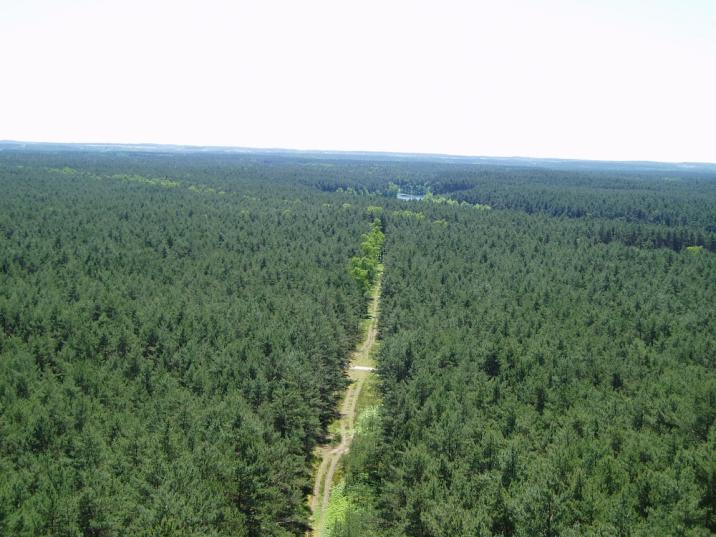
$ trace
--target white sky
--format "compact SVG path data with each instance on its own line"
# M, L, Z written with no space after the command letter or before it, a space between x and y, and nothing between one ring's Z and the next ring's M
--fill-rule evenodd
M87 142L136 142L295 148L428 152L477 155L685 161L716 161L716 0L513 0L475 1L207 0L0 0L0 139Z

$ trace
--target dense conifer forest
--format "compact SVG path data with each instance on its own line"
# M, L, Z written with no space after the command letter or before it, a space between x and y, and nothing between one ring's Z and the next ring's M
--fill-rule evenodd
M429 212L449 223L437 226L430 218L388 220L381 321L382 350L378 359L384 401L368 438L353 455L358 461L349 465L348 486L356 487L356 506L365 505L366 486L373 499L374 534L435 536L482 535L709 535L716 530L716 375L713 368L716 349L716 258L698 249L677 253L665 248L638 248L615 242L607 244L585 240L571 221L513 213L466 212L459 209ZM352 531L334 532L343 535L372 534L357 523Z
M301 534L307 522L305 498L310 482L311 452L332 416L344 379L341 369L357 336L364 298L348 272L349 259L358 252L361 235L370 229L370 216L324 197L242 176L212 183L186 182L182 174L122 167L121 160L99 158L100 169L89 158L86 166L39 167L34 158L21 165L3 166L0 189L0 535L278 535Z
M311 527L308 504L316 446L325 441L347 379L344 366L359 337L379 256L383 265L375 400L363 412L337 488L343 507L326 531L329 536L712 535L716 530L716 172L713 168L614 164L489 162L384 156L44 148L0 150L0 535L189 535L300 536ZM428 194L422 201L395 200L398 191Z

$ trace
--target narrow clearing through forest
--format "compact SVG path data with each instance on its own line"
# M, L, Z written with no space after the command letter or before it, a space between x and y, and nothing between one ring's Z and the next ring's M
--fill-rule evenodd
M367 377L372 374L375 369L372 352L376 344L381 284L380 274L374 285L368 311L368 320L364 337L351 356L348 371L351 382L345 393L340 410L339 427L340 443L336 445L327 444L317 448L317 455L321 461L316 473L313 491L310 501L310 505L313 517L313 536L318 537L322 534L325 514L327 510L334 481L335 474L341 457L348 452L353 439L357 405L362 388Z

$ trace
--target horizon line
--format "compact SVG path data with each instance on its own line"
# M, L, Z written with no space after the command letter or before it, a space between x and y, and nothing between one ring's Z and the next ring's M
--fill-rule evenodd
M316 153L346 155L357 154L372 155L440 158L498 160L528 160L570 162L582 162L628 164L690 165L703 166L716 166L716 162L702 161L675 161L640 159L612 159L510 155L506 156L474 155L451 153L351 149L305 149L281 147L257 147L233 145L207 145L172 143L140 142L75 142L39 141L0 139L0 145L9 144L73 146L94 146L131 148L154 147L180 148L190 150L228 150L249 152L296 153Z

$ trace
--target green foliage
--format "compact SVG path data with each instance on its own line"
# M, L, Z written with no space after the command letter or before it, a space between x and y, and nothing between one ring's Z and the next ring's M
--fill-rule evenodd
M362 414L345 466L345 482L335 496L329 531L334 536L710 535L716 532L716 311L716 180L705 171L648 169L586 164L501 165L444 160L197 153L1 152L0 164L0 535L305 535L313 448L323 440L346 382L343 369L359 335L366 294L385 264L378 364L381 407ZM399 190L427 194L428 203L393 200Z
M175 188L179 186L180 182L164 178L152 178L139 175L125 174L113 174L111 178L125 181L157 186L168 188ZM190 186L190 190L196 187Z
M378 513L375 503L376 498L369 484L377 478L378 467L376 463L379 459L381 424L380 408L376 405L365 409L357 419L351 450L345 460L345 480L335 487L331 496L328 514L323 534L326 537L380 536L378 525Z
M337 160L329 173L317 164L305 164L303 182L324 191L335 192L339 188L394 198L398 191L425 195L431 205L472 206L479 210L504 209L563 218L580 219L602 229L600 240L625 242L629 245L667 247L679 251L688 245L699 245L716 253L716 184L713 167L694 168L654 165L607 163L558 163L545 161L528 164L515 161L498 165L484 160L468 162L460 158L450 162L422 159L394 161L356 160ZM392 178L386 185L386 177Z
M485 204L475 203L477 204L472 204L465 201L460 201L446 196L438 195L428 192L425 196L422 201L438 204L444 204L452 206L473 207L479 210L490 210L491 206Z
M343 366L358 337L365 300L344 268L366 227L361 211L323 207L328 197L301 185L266 181L234 164L218 173L179 158L125 159L120 155L76 155L63 157L34 154L0 159L0 535L224 535L267 536L303 535L309 519L304 497L311 484L312 448L322 441L345 383ZM205 185L226 195L199 195L183 185ZM63 168L65 158L76 173L56 173L46 168ZM146 179L172 175L181 186Z
M385 528L384 535L709 535L713 530L713 471L715 426L716 372L712 358L716 352L716 257L585 239L586 222L502 211L478 212L462 207L433 205L432 218L441 215L450 225L437 227L427 220L388 218L380 325L382 348L377 360L383 401L379 449L363 460L369 470L351 469L347 477L361 475L379 506L378 527Z
M225 191L217 191L217 189L203 185L190 185L188 188L190 191L198 193L219 194L225 194Z
M383 195L390 198L396 198L397 195L400 191L400 187L396 184L392 182L388 182L387 188L386 186L383 191Z
M78 173L79 172L75 169L67 166L65 166L61 168L50 168L47 170L54 173L58 173L66 175L74 175Z
M380 206L368 206L366 209L367 213L371 215L376 218L380 218L383 213L383 208Z
M351 258L351 266L350 273L363 291L366 296L369 294L375 282L380 270L380 264L385 237L381 229L382 225L380 218L376 217L371 224L371 231L363 236L363 240L361 244L362 255Z
M414 218L419 220L425 218L425 215L422 213L409 210L397 210L390 213L394 216L401 218Z

